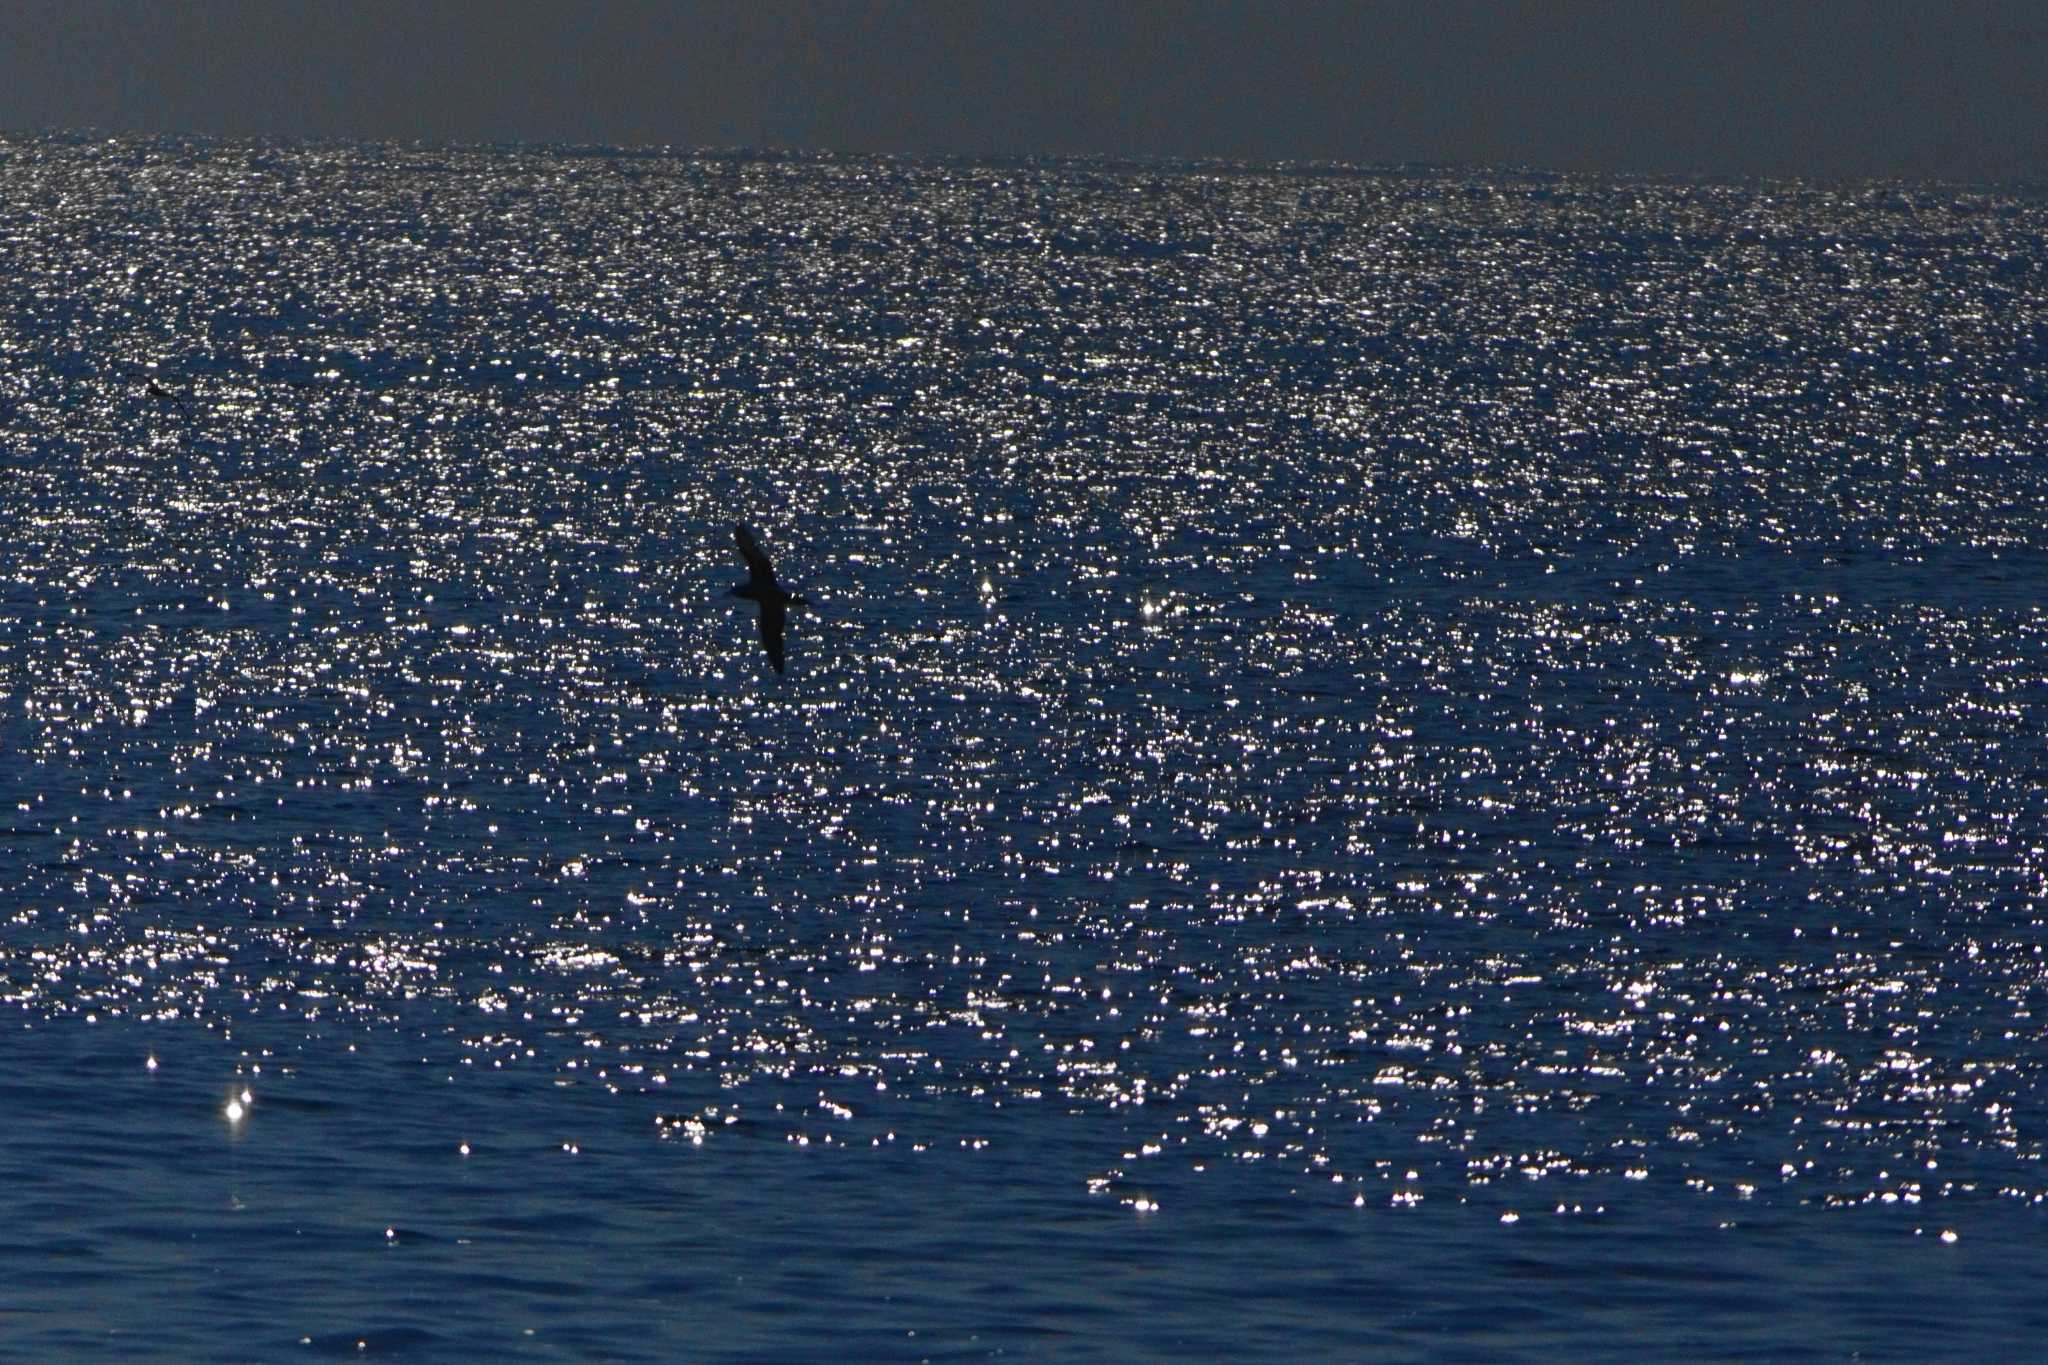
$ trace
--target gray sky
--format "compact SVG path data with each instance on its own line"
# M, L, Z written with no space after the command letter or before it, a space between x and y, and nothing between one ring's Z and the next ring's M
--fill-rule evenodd
M1117 0L811 0L680 3L607 0L0 0L0 129L92 128L220 134L776 146L907 152L1114 154L1487 163L1639 171L2048 179L2048 0L1494 0L1121 3Z

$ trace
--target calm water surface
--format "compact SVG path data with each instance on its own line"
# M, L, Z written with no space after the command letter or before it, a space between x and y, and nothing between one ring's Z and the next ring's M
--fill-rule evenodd
M2037 194L1935 186L1706 183L1224 165L998 164L44 139L0 141L0 456L0 1355L1085 1359L2006 1356L2048 1331L2036 1268L2047 1208L2048 615L2047 203ZM786 678L765 668L728 527L744 518L819 607L794 618Z

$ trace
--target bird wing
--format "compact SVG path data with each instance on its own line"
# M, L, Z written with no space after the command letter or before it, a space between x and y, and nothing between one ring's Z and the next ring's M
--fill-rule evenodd
M758 581L773 581L773 570L769 559L745 524L735 524L733 528L735 541L747 565L751 578Z
M785 634L786 610L779 604L762 602L759 616L759 626L762 639L772 665L779 675L784 671L785 659Z

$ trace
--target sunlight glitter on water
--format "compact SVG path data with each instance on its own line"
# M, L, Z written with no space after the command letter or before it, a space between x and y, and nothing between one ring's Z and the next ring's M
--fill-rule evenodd
M249 1092L164 1107L166 1130L230 1121L250 1168L366 1108L507 1208L504 1147L658 1190L683 1161L801 1184L809 1162L909 1163L964 1191L1001 1168L1023 1204L1180 1229L1272 1196L1349 1227L1363 1210L1442 1230L1562 1222L1915 1217L1969 1234L1988 1209L2040 1207L2042 848L2043 511L2036 200L1887 188L1616 183L1486 174L695 158L51 141L9 145L9 318L0 399L11 477L0 490L0 810L0 1003L22 1030L139 1029L122 1061L267 1063L260 1125ZM820 606L791 620L787 676L766 668L751 617L728 600L741 518Z

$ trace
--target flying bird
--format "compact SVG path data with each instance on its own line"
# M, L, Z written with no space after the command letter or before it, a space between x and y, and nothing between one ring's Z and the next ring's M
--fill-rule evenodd
M731 589L731 595L755 601L759 608L759 625L762 641L770 661L779 675L785 670L785 626L788 607L811 605L804 597L787 593L776 580L771 562L747 527L736 523L733 528L735 540L749 571L749 580Z

